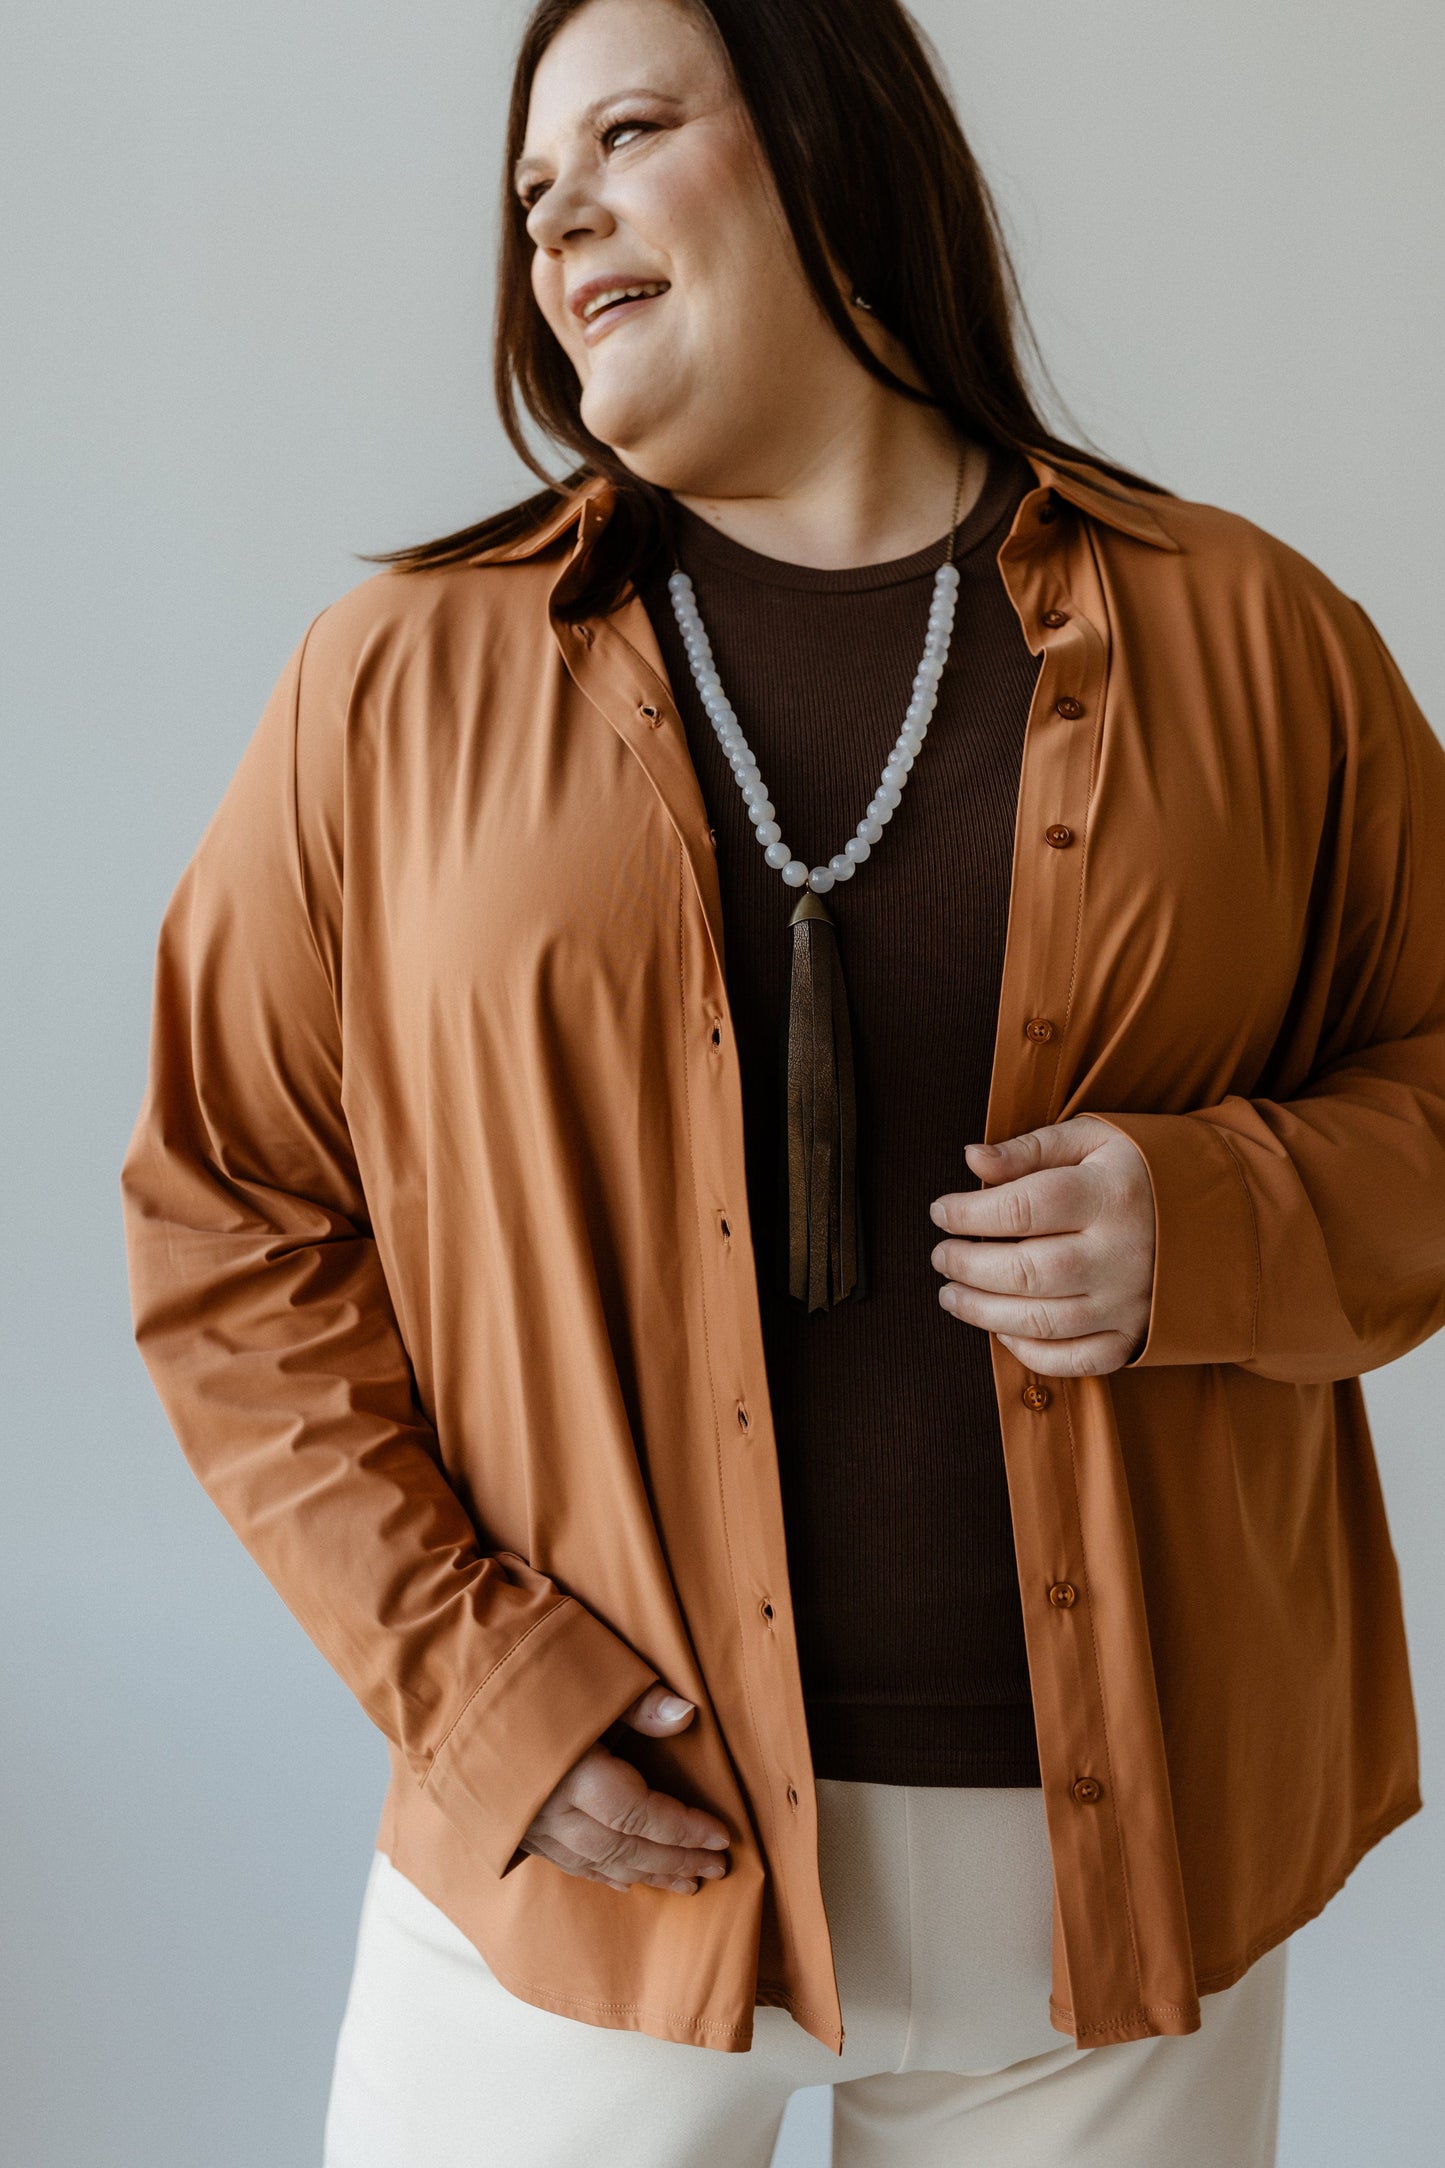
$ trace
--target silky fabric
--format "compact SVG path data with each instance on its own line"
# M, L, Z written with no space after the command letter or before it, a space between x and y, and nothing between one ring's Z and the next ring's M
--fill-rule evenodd
M745 1125L714 840L664 662L638 596L590 613L584 588L617 504L599 476L474 562L366 580L320 612L297 645L165 910L157 948L147 1088L120 1173L135 1336L180 1444L207 1493L386 1741L391 1771L375 1839L526 2002L601 2026L746 2054L758 2005L784 2008L824 2047L845 2048L817 1857L816 1802L747 1194ZM1154 1190L1156 1237L1147 1339L1117 1372L1040 1375L989 1333L1056 1901L1050 2021L1081 2045L1193 2032L1211 1995L1319 1911L1366 1852L1422 1805L1400 1583L1360 1380L1445 1325L1445 753L1366 613L1297 552L1238 516L1028 452L1034 475L995 561L1039 671L1025 731L985 1142L1090 1116L1136 1144ZM635 1745L650 1786L714 1812L730 1831L732 1872L685 1904L541 1872L520 1841L562 1776L656 1678L696 1705L682 1732Z
M795 2088L834 2083L834 2168L964 2168L1241 2168L1266 2168L1275 2160L1287 1943L1280 1943L1231 1988L1204 1998L1197 2032L1079 2049L1049 2025L1051 1869L1042 1795L1037 1788L909 1787L819 1779L820 1856L847 2038L839 2059L774 2008L760 2008L749 2053L722 2057L634 2032L608 2031L513 1998L454 1924L377 1850L372 1857L327 2112L323 2168L649 2168L768 2168L785 2105Z

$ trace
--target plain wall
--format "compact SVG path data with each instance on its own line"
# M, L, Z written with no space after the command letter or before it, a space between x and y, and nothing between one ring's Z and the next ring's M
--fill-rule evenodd
M490 251L501 129L518 6L439 0L196 7L173 0L14 0L0 104L6 456L0 690L5 726L5 1508L0 1536L4 2021L0 2028L0 2144L17 2168L312 2168L385 1768L381 1741L243 1551L182 1461L131 1340L116 1177L142 1087L153 949L160 913L304 624L371 569L350 554L444 531L532 487L502 439L489 398ZM1436 0L1019 3L925 0L966 124L1002 199L1044 352L1078 422L1100 445L1185 493L1238 509L1301 549L1368 608L1437 728L1445 717L1441 528L1442 176L1436 107L1445 43ZM1423 1740L1427 1810L1377 1849L1293 1947L1282 2151L1285 2168L1423 2168L1438 2157L1437 1953L1445 1940L1442 1405L1445 1339L1365 1381L1405 1587ZM777 2160L812 2168L825 2159L826 2093L790 2111Z

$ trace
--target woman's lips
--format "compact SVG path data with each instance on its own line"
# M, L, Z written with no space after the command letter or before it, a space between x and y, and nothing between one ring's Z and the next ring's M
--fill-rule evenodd
M583 325L583 343L590 346L617 322L658 301L665 297L666 289L662 293L640 296L613 304L605 308Z

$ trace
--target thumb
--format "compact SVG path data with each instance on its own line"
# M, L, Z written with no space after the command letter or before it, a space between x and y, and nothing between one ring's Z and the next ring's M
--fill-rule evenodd
M639 1732L654 1736L667 1736L684 1727L695 1714L695 1704L679 1695L662 1683L654 1683L624 1711L620 1720Z
M1010 1180L1038 1169L1077 1164L1111 1135L1110 1127L1090 1116L1075 1116L1059 1123L1045 1125L993 1144L975 1143L964 1147L970 1168L982 1178L996 1182Z

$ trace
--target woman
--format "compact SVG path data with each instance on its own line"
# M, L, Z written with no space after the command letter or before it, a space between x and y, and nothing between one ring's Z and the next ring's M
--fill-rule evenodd
M328 2168L516 2162L764 2164L790 2090L833 2079L838 2161L1256 2164L1273 2159L1286 1939L1420 1800L1401 1607L1358 1379L1445 1322L1445 757L1362 610L1282 542L1059 443L1032 408L1015 359L1012 287L986 194L913 25L892 0L543 0L523 36L512 106L497 345L503 414L530 462L517 405L577 458L568 481L473 529L391 559L308 627L169 906L159 942L150 1083L122 1173L138 1341L187 1455L211 1495L387 1739L392 1761L328 2112Z

